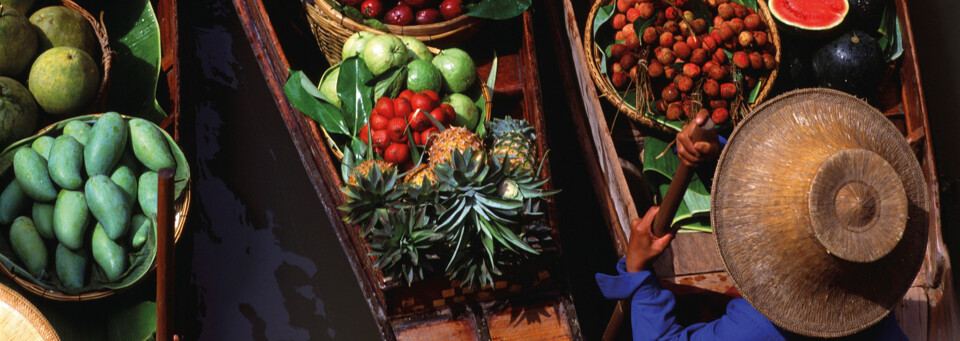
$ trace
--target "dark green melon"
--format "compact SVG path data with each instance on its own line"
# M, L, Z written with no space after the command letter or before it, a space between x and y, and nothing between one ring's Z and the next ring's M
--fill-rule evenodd
M867 99L871 99L877 94L886 64L884 60L883 53L877 41L870 35L860 30L854 30L840 36L814 53L812 61L812 65L819 85L825 87L843 91Z

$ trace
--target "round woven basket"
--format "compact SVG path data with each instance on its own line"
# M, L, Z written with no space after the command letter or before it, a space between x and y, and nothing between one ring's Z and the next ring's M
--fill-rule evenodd
M597 0L592 7L587 18L583 36L584 48L591 76L603 97L612 103L619 112L624 112L631 119L644 125L663 132L673 134L677 131L632 108L624 102L623 98L619 95L610 78L601 72L606 66L602 65L601 53L595 43L593 34L594 30L593 23L600 7L614 3L615 0ZM775 22L765 1L757 0L758 13L770 32L768 41L776 47L775 58L779 67L770 72L770 74L758 80L764 83L753 104L747 106L752 109L761 103L770 91L778 73L781 57L781 43Z
M11 288L0 284L0 339L5 340L40 341L55 341L60 339L53 327L40 311L24 297Z
M304 1L307 17L318 45L331 65L341 62L343 44L354 32L365 31L378 34L388 33L400 36L410 36L433 46L450 46L463 41L477 31L482 20L477 18L461 15L455 18L434 24L398 26L394 25L386 25L387 31L378 30L354 21L335 9L327 2L332 0L316 0L312 2Z
M101 68L102 77L96 99L84 113L101 112L106 100L110 81L111 69L114 58L116 58L116 52L110 48L108 34L102 22L102 13L99 21L95 17L73 1L71 0L62 0L62 5L71 9L81 14L91 25L97 37L101 47Z
M89 301L111 296L118 292L129 288L135 286L149 276L156 268L156 259L150 270L141 277L135 282L124 288L113 290L105 290L95 291L78 294L68 294L53 290L47 289L37 284L26 278L21 277L9 269L0 261L0 272L9 277L26 290L41 297L59 301ZM174 207L175 216L174 219L174 244L179 240L186 224L186 219L190 208L192 193L192 186L190 181L187 181L185 186L179 196L175 198ZM58 129L59 122L49 125L30 137L39 136L54 132ZM102 114L85 115L84 117L95 118L102 116ZM3 176L6 171L12 171L12 167L7 167L5 171L0 171L0 176ZM124 120L132 118L127 116L123 116ZM164 135L168 135L165 131L161 130Z

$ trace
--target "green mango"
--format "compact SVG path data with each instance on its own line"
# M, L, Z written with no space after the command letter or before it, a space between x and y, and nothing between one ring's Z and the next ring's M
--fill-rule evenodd
M32 141L31 148L41 155L45 159L49 159L49 154L55 141L54 137L46 136L42 136Z
M155 219L157 212L157 203L158 175L156 172L148 171L140 175L138 190L138 200L142 210L146 216Z
M128 266L127 254L123 247L107 236L107 234L103 226L98 223L94 229L91 242L91 247L94 260L105 273L109 281L114 282L121 278Z
M139 161L151 170L157 172L161 169L166 168L171 168L175 170L177 165L172 155L169 147L165 138L158 128L152 123L142 119L136 118L129 121L130 134L134 153Z
M63 135L56 138L48 158L48 168L52 180L61 187L72 190L78 190L83 184L83 154L84 146L71 136Z
M0 224L6 225L12 223L15 218L25 209L29 199L27 196L22 190L19 182L14 179L14 180L10 182L0 195Z
M111 174L110 179L118 186L122 189L125 195L125 198L131 207L136 202L138 193L138 180L134 170L127 165L119 164L117 168Z
M47 264L48 256L46 248L31 219L25 216L21 216L15 219L10 229L9 238L12 247L15 253L23 263L30 274L37 278L41 278L45 272Z
M74 137L81 145L86 145L89 134L91 130L91 126L84 122L80 121L72 121L67 123L63 130L63 134Z
M53 221L54 217L55 206L50 204L34 202L32 209L32 217L36 228L41 237L48 239L52 239L56 238Z
M153 224L153 220L139 213L132 217L132 224L130 236L131 236L130 244L135 249L140 249L145 243L147 238L147 234L152 232Z
M128 126L122 117L117 112L109 112L102 115L96 122L89 133L88 139L84 149L84 162L86 171L88 176L101 175L109 174L123 154L128 138Z
M58 244L55 255L55 264L57 276L64 287L74 290L81 289L84 285L88 258L86 250L82 250L75 252L62 244Z
M42 156L32 149L28 148L21 148L15 153L13 165L14 172L23 192L36 201L47 202L54 200L57 196L57 190L47 170L47 162Z
M125 234L129 226L132 210L132 204L126 200L126 194L122 188L117 185L109 178L103 175L94 175L87 182L85 186L85 192L88 206L92 214L105 229L107 234L112 240L116 240Z
M62 190L61 191L54 207L53 220L53 229L56 236L60 243L72 249L80 249L83 245L83 240L87 226L90 224L87 197L82 191Z

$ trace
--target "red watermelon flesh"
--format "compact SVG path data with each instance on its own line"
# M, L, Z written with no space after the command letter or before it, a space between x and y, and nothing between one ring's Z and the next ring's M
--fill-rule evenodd
M781 22L788 25L803 29L812 30L826 30L834 27L840 24L844 19L848 13L849 7L847 0L771 0L770 5L771 13Z

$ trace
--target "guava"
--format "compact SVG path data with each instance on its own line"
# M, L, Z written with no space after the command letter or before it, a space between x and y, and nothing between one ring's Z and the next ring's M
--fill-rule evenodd
M77 114L89 105L95 99L100 81L100 74L94 60L85 52L79 49L71 47L54 47L39 55L30 70L28 81L28 87L42 109L52 115L72 115Z
M376 34L363 31L358 31L349 37L345 42L342 49L342 59L344 60L350 57L359 56L361 55L368 40L376 36Z
M372 38L367 41L363 51L362 57L368 69L375 76L379 75L394 67L404 65L408 59L408 53L406 48L400 38L392 35L384 34Z
M337 88L339 73L339 66L336 66L326 72L320 82L319 91L326 99L338 108L341 108L341 100L338 96Z
M453 126L461 126L469 130L473 131L479 121L480 112L475 102L468 96L458 93L453 93L443 98L441 102L449 104L453 107L456 113L456 117Z
M29 136L35 129L38 116L38 110L37 105L33 97L27 88L12 78L4 77L0 76L0 149L5 148L11 143L25 137Z
M431 90L435 92L439 92L442 84L442 77L439 71L429 62L417 59L407 64L408 72L407 71L406 88L418 93L427 90Z
M24 74L30 66L31 62L36 55L38 43L37 40L37 35L29 21L18 11L14 8L0 5L0 76L18 77Z
M30 16L29 21L37 28L38 52L42 53L51 47L62 46L75 47L85 52L97 61L101 54L101 47L90 23L79 13L64 6L50 6L38 10Z
M431 62L433 60L434 56L427 46L422 42L413 37L407 36L401 39L409 52L409 58L412 59L416 58L427 62Z
M471 57L465 52L457 48L444 49L433 59L432 64L439 70L443 77L443 91L457 93L467 90L474 82L476 78L476 67Z
M0 4L12 7L25 16L29 11L32 7L35 1L33 0L0 0Z

